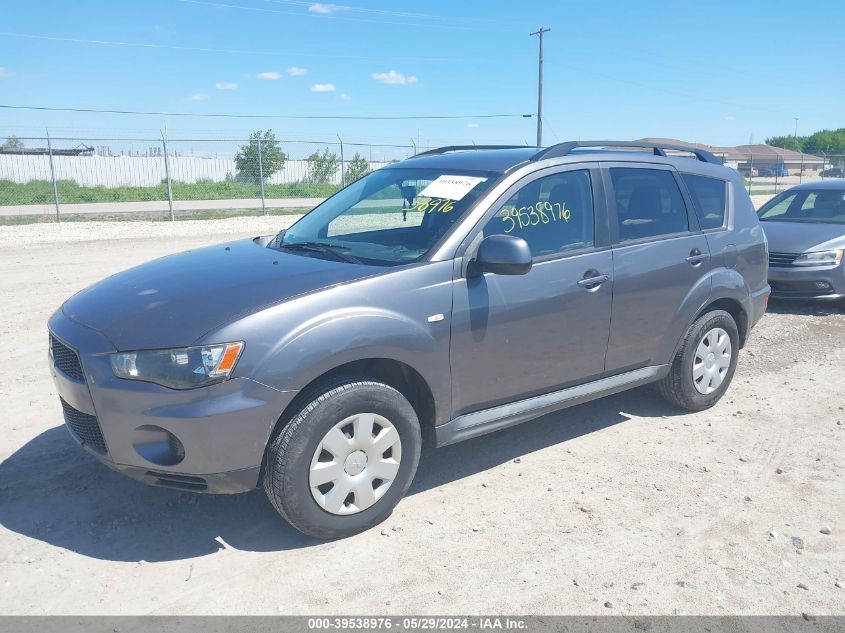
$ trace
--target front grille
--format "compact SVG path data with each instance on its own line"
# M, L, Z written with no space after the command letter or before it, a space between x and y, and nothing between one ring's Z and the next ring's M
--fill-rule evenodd
M96 417L79 411L60 398L65 422L75 436L85 445L101 453L105 454L107 451L105 443L98 421Z
M84 382L84 375L78 354L72 349L60 341L50 334L49 340L52 358L55 365L61 372L77 382Z
M800 253L791 253L769 252L769 265L775 267L782 267L791 266L795 260L799 257Z

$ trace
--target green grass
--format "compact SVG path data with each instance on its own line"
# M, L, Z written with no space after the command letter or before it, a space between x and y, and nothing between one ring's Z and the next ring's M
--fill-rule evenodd
M137 187L125 186L110 188L101 186L89 187L80 186L75 181L61 180L56 183L61 204L108 202L167 201L167 191L165 182L153 187ZM195 183L172 182L173 200L219 200L245 198L260 198L260 187L256 184L227 181L219 182L202 181ZM54 202L52 186L49 181L32 181L22 184L0 179L0 206L39 204L50 204ZM287 183L265 185L265 198L313 197L322 199L334 193L341 187L332 184Z
M76 214L61 214L59 222L93 222L158 221L171 221L168 211L154 211L156 212ZM257 216L263 215L260 209L207 209L201 210L175 211L174 216L176 221L184 221L222 219L234 217ZM8 226L47 223L56 223L56 215L26 215L0 216L0 226ZM267 209L267 216L301 215L311 210L306 208L285 208L283 209Z

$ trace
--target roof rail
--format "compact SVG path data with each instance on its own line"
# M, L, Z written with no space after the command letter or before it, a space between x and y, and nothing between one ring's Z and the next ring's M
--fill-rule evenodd
M604 141L571 141L557 144L540 150L531 158L532 161L569 155L574 149L585 147L597 147L614 148L620 147L631 148L652 149L654 154L658 156L666 156L665 150L671 150L692 153L699 161L716 164L723 164L720 160L710 152L695 147L680 145L660 143L654 143L639 141Z
M432 149L415 154L412 158L417 157L442 154L453 151L472 150L486 150L509 149L520 149L536 147L537 146L515 145L455 145L453 146L446 146Z

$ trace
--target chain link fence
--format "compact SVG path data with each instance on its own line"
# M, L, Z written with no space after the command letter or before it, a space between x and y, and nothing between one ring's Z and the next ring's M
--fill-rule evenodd
M290 140L277 140L266 133L255 133L248 139L209 138L205 139L51 138L21 138L0 148L0 224L83 219L159 219L206 218L262 214L301 213L368 172L428 148L412 146ZM756 204L796 184L845 176L845 154L807 154L761 145L759 153L729 149L714 152L725 164L739 171Z
M260 214L301 213L363 175L416 152L413 146L379 145L336 142L286 141L255 134L249 139L189 139L16 138L13 146L0 147L0 224L85 219L162 219L205 218Z
M845 171L845 154L811 154L763 146L760 152L714 152L724 164L738 170L743 176L748 193L754 197L772 196L799 184L833 178L843 178Z

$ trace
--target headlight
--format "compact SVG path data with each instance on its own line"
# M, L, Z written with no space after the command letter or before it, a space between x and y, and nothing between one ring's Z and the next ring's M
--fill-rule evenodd
M235 342L164 350L139 351L113 354L110 358L112 368L115 375L120 378L150 382L174 389L189 389L204 386L227 379L230 375L244 346L244 342Z
M843 249L836 249L838 250L823 251L806 253L802 254L793 261L793 265L800 266L823 266L827 265L832 266L838 265L843 259Z

